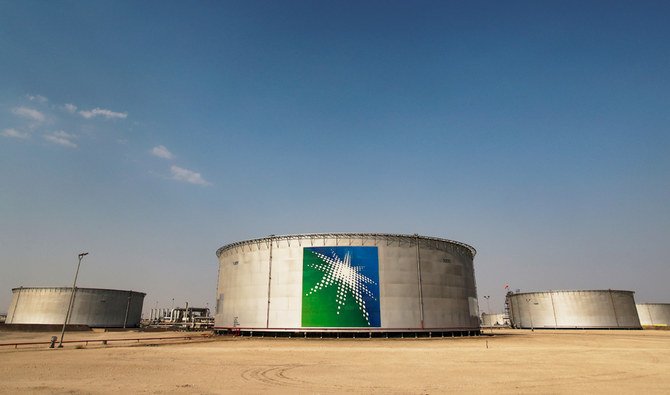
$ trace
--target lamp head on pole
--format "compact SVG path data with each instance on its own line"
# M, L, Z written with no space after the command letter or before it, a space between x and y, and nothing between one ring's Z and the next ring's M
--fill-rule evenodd
M89 254L88 252L83 252L85 253L80 253L78 256L80 259Z

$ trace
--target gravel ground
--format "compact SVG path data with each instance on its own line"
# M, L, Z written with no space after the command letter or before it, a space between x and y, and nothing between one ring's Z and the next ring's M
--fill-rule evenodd
M71 344L62 349L48 349L43 346L14 349L0 346L0 393L68 394L89 393L182 393L186 394L245 393L411 393L420 394L443 393L670 393L670 331L557 331L495 330L494 335L469 338L397 339L276 339L217 337L195 341L173 341L113 342L109 345L93 344L84 347ZM70 333L66 339L182 336L186 333ZM0 343L48 340L51 334L0 332Z

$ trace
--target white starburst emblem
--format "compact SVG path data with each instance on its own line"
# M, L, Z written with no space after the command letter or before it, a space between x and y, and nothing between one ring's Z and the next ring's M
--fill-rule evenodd
M374 295L367 286L367 284L377 285L372 279L360 273L364 266L352 266L350 252L346 252L345 256L343 260L331 249L331 257L314 251L313 252L316 256L321 259L323 263L319 264L310 264L309 266L322 272L323 276L319 282L312 287L306 296L316 293L320 290L335 284L337 285L336 301L337 303L337 313L339 316L341 307L344 306L349 294L353 298L366 321L370 326L370 318L363 296L366 295L375 300Z

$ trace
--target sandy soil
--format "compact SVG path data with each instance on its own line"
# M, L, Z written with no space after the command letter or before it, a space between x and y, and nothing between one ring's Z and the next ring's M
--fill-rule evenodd
M345 393L485 393L670 393L670 331L547 331L497 330L493 337L434 339L274 339L219 337L212 340L160 344L114 343L110 346L92 345L80 349L69 343L64 349L26 348L16 350L0 347L0 393L114 393ZM148 337L167 334L109 333L82 334L73 332L65 338L107 338ZM50 334L0 333L0 343L15 341L48 340Z

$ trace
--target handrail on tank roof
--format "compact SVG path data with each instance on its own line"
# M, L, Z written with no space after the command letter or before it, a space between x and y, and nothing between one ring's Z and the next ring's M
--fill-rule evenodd
M610 289L589 289L587 290L549 290L539 291L517 292L510 292L509 295L511 296L526 295L530 294L551 293L565 293L588 292L620 292L635 293L635 291L628 290Z
M279 235L270 235L265 237L246 240L230 243L219 248L216 252L218 258L226 250L244 245L272 240L290 240L302 238L335 238L339 237L362 238L379 238L383 239L396 238L419 238L427 240L450 243L458 245L470 251L474 258L477 252L475 248L467 244L453 240L441 238L424 236L419 235L376 233L336 233L309 233L301 234Z
M12 292L20 290L24 291L31 290L52 290L63 289L70 290L73 288L70 286L56 287L42 286L23 286L21 287L12 288ZM79 291L106 291L121 292L126 293L131 292L137 294L141 294L146 296L146 293L139 291L114 289L102 288L80 287L75 287Z

